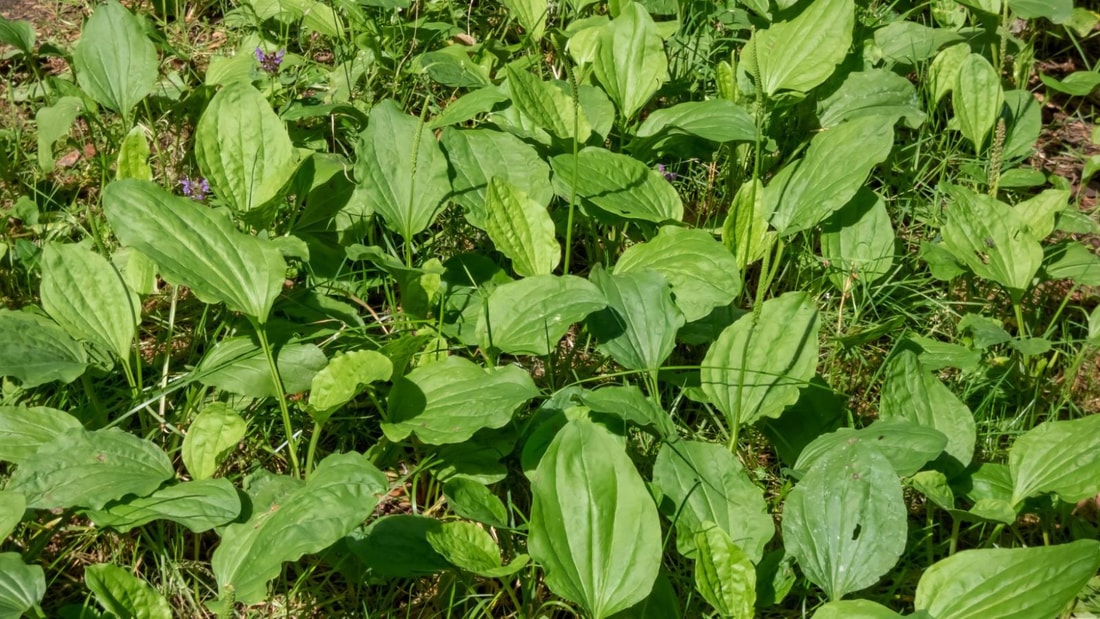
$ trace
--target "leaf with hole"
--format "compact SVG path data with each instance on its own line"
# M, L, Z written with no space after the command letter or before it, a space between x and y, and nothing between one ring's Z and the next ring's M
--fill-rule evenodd
M369 516L388 487L387 477L359 453L350 452L330 455L320 462L306 482L285 494L268 508L254 512L247 521L227 526L210 562L217 582L221 600L232 599L244 604L258 603L266 597L268 582L278 576L284 562L298 560L301 556L320 552L348 534Z
M782 533L787 552L795 557L807 578L822 588L831 601L839 600L849 593L872 586L895 565L905 548L907 511L896 472L890 462L876 447L860 442L839 445L818 461L788 495L783 508Z
M224 215L192 200L173 196L151 182L127 179L108 183L103 195L104 213L122 244L140 251L156 263L163 278L172 284L186 286L205 302L223 302L230 310L244 313L262 324L266 322L275 299L282 289L287 266L277 248L270 242L239 232Z
M641 601L650 593L657 575L661 554L661 532L657 511L642 479L618 439L602 426L583 419L568 422L556 435L540 461L531 484L532 497L529 549L532 558L546 571L545 582L551 591L582 606L594 619L604 619Z
M841 428L833 432L821 435L802 450L793 468L797 475L804 476L818 460L826 456L839 446L859 442L874 446L889 460L898 476L907 477L915 474L926 464L941 455L949 439L939 430L923 426L904 418L878 420L862 429Z

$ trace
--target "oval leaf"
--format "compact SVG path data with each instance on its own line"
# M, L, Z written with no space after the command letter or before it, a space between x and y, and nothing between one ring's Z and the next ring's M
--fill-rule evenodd
M51 442L66 431L79 429L83 426L76 417L62 411L47 407L0 406L0 460L17 464L21 464L32 457L43 446Z
M275 113L270 103L249 82L241 81L226 86L214 96L200 118L195 130L195 152L200 168L218 196L235 210L244 212L264 206L277 197L290 180L297 166L297 158L284 122Z
M1004 101L1004 92L995 68L981 54L971 53L960 63L952 96L952 102L962 133L973 145L976 153L982 151L985 138L989 135L1001 113Z
M787 552L796 558L808 579L824 589L830 600L838 600L847 594L873 585L896 564L905 547L907 514L901 486L892 465L876 448L858 442L839 446L819 461L789 494L784 505L782 527Z
M1031 548L966 550L934 564L925 571L918 584L914 604L917 610L924 610L937 619L1028 619L1057 616L1082 588L1100 567L1100 544L1093 540L1080 540L1067 544Z
M1012 504L1017 505L1027 498L1048 492L1056 494L1065 502L1074 503L1100 494L1100 435L1100 415L1090 415L1080 419L1063 421L1050 421L1040 424L1016 439L1009 454L1009 464L1013 481Z
M696 533L694 537L694 544L696 548L695 573L696 588L704 598L723 617L751 619L754 615L754 608L756 596L756 572L753 564L724 531L716 526L710 526L704 530Z
M163 277L172 284L190 287L201 299L211 302L223 302L231 310L243 313L265 323L284 282L286 265L279 251L270 243L240 232L222 215L192 200L172 196L159 187L149 182L128 179L111 182L104 191L103 201L106 217L122 243L141 252L155 261Z
M87 355L83 347L59 326L48 318L30 313L0 309L0 375L18 378L26 389L57 380L67 384L83 374L88 364Z
M844 58L852 42L852 33L855 22L855 7L852 0L815 0L789 21L774 23L768 28L756 31L744 49L741 62L757 79L757 83L767 95L771 96L782 90L808 91L825 81Z
M785 408L798 400L800 388L808 383L815 373L818 353L818 313L811 297L805 293L787 293L764 302L757 323L753 323L754 314L747 314L725 329L708 350L701 369L701 385L704 392L735 427L750 424L763 417L778 417Z
M119 360L128 361L137 324L140 320L140 309L137 296L127 289L117 270L105 258L94 252L77 245L52 243L47 245L42 254L42 278L40 292L43 308L75 338L88 340L113 353Z
M180 524L197 533L209 530L236 519L241 511L241 502L235 487L226 479L213 479L179 483L163 488L146 497L135 498L109 504L102 510L84 512L98 527L110 527L124 533L155 520L169 520Z
M217 469L219 459L243 438L247 431L247 424L237 412L226 404L216 402L204 407L192 422L184 438L182 448L182 459L193 479L200 480L213 477Z
M30 610L43 599L46 589L46 585L44 571L39 565L26 565L18 553L6 552L0 554L0 617L17 619Z
M379 381L389 380L393 371L393 365L389 358L379 352L371 350L355 350L344 353L339 353L313 377L309 397L310 414L317 423L323 424L334 411L348 402L361 392L363 386Z
M510 421L516 409L539 393L528 374L517 366L503 366L487 370L468 360L458 357L449 357L442 361L419 367L395 382L388 401L389 415L381 428L390 440L401 441L414 432L420 440L430 444L462 443L480 429L502 427Z
M551 161L559 194L568 200L574 190L577 196L585 199L604 211L621 217L659 223L671 220L680 220L683 216L683 204L675 188L658 172L630 156L611 152L601 148L587 147L576 155L566 154L554 157Z
M615 102L624 120L631 121L639 111L669 78L667 58L662 40L652 19L641 3L631 2L622 8L621 13L600 30L596 54L593 65L594 74L610 98Z
M548 355L572 324L581 321L590 314L607 306L606 299L592 283L575 276L542 275L497 286L490 294L485 311L481 314L477 329L478 339L484 345L512 354Z
M642 601L653 587L661 560L661 534L657 511L642 480L618 439L602 426L582 418L570 422L560 430L542 457L533 479L529 547L531 555L546 571L546 584L553 592L581 605L596 619L602 619Z
M133 107L153 90L157 77L158 60L155 47L146 35L140 20L115 0L109 0L97 7L82 29L80 39L73 49L73 62L78 82L82 90L102 105L128 118Z
M299 559L302 555L320 552L348 534L368 517L387 488L387 478L361 454L350 452L327 456L317 467L306 483L287 493L268 508L253 513L247 522L227 526L211 561L222 600L232 599L245 604L257 603L266 598L266 583L279 575L282 563Z
M496 249L512 260L512 264L516 273L525 277L550 274L561 260L561 249L555 237L555 227L548 211L506 180L494 178L489 183L486 204L485 228Z
M16 469L6 489L24 494L29 508L42 509L77 507L102 508L106 503L129 495L144 496L153 492L165 481L175 476L168 455L151 442L115 428L93 431L78 429L68 430L40 449Z
M677 330L685 324L684 316L672 301L671 290L664 276L654 270L637 270L613 276L598 265L589 276L607 299L608 307L587 317L589 329L600 341L600 347L619 363L628 369L656 371L673 350Z
M86 585L94 594L97 602L115 616L138 619L172 619L172 610L166 599L148 584L124 568L110 564L99 564L86 567L84 571Z

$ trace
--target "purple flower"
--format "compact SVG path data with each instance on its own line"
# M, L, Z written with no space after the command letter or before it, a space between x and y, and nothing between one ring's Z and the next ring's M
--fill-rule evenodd
M664 164L657 164L658 172L662 174L667 181L672 182L677 178L677 174L673 172L667 171Z
M193 199L201 202L205 200L210 191L209 183L206 178L194 179L185 177L180 180L180 184L184 195Z
M277 73L285 55L285 49L281 49L273 53L266 52L258 46L255 50L255 55L263 70L272 75Z

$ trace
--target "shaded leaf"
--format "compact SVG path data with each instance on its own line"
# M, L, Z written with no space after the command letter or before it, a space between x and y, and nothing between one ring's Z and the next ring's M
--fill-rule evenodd
M676 331L686 323L683 315L673 302L670 288L664 276L653 270L638 270L612 275L598 265L590 274L590 279L600 290L607 299L608 304L606 308L587 317L589 329L600 342L600 347L620 364L629 369L655 371L671 353L675 345Z
M18 378L26 389L52 381L71 382L83 374L88 364L88 359L84 348L55 323L45 317L29 313L0 309L0 375Z
M720 527L710 526L694 534L694 544L697 549L695 563L695 587L707 602L723 617L751 619L754 615L754 608L756 597L756 573L752 562Z
M172 619L172 611L166 599L148 584L124 568L110 564L98 564L86 567L84 571L86 585L94 594L97 602L108 611L121 619Z
M519 555L507 566L502 565L499 549L491 536L479 526L472 523L458 521L444 523L439 529L428 531L425 536L432 548L456 567L489 578L507 577L525 566L528 560L527 555Z
M81 422L75 417L58 409L46 407L0 406L0 460L17 464L21 464L32 458L39 449L67 431L82 428Z
M46 591L46 585L44 571L39 565L26 565L18 553L6 552L0 554L0 617L7 619L18 619L42 600Z
M122 533L156 520L168 520L179 524L196 533L210 530L236 519L241 511L241 503L236 488L226 479L209 479L174 484L161 489L148 496L122 500L107 504L102 510L86 511L86 515L99 527L111 527Z
M828 434L823 434L804 448L793 468L801 475L805 475L818 461L840 446L860 442L874 446L889 460L898 476L907 477L915 474L927 463L941 454L948 442L948 438L939 430L923 426L904 418L878 420L863 429L841 428Z

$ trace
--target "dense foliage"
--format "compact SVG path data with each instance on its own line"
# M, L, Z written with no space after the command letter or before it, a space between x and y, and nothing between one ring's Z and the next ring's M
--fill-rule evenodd
M1100 454L1097 220L1086 187L1100 157L1081 155L1075 170L1044 170L1033 153L1052 122L1040 99L1091 122L1097 14L1064 0L812 0L644 1L248 0L222 5L180 0L128 7L113 0L89 8L76 43L40 42L29 22L0 20L6 103L0 194L8 225L0 245L0 565L0 617L342 616L887 617L1044 619L1098 609ZM1082 71L1050 73L1047 57L1067 58Z

